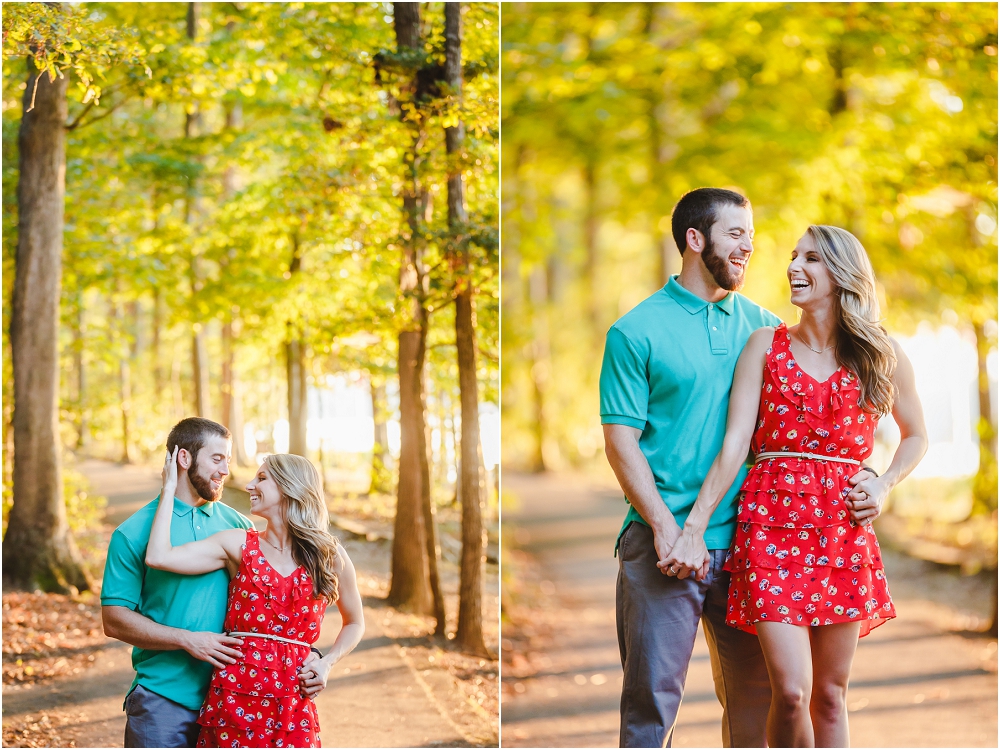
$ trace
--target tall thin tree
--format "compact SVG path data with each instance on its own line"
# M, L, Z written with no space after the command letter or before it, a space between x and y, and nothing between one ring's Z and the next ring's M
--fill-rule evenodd
M481 461L479 447L478 391L472 282L468 246L462 242L468 220L465 205L461 158L464 141L464 124L460 118L456 125L445 129L446 150L448 155L447 193L448 205L448 224L452 242L462 247L456 251L455 318L461 409L461 453L459 482L462 511L462 549L460 569L460 596L456 644L463 650L488 656L482 633L482 577L483 539L480 475ZM462 88L462 36L460 3L445 3L445 77L451 94L460 103Z
M195 321L192 325L192 364L196 414L207 418L209 409L209 375L204 327L200 321ZM197 41L197 31L201 6L201 2L189 2L187 8L186 30L189 41L193 44ZM195 177L193 173L189 178L188 190L185 202L185 221L189 226L195 222L197 198ZM201 119L197 101L191 101L190 111L185 112L184 134L187 139L195 138ZM192 247L190 266L190 279L192 296L196 296L205 287L197 254Z
M12 423L14 438L13 501L3 545L3 578L8 585L62 592L91 589L91 583L69 531L63 493L58 422L59 363L58 338L65 180L65 137L67 76L51 76L37 70L30 58L19 133L18 230L15 279L12 299L11 342L15 405Z
M398 335L398 369L400 400L400 457L391 569L391 581L388 602L396 607L429 614L434 607L429 585L429 561L427 553L427 530L423 508L423 472L427 464L422 402L427 312L422 300L423 269L420 251L420 217L428 194L421 187L419 171L422 129L415 106L408 111L404 106L401 112L412 142L406 152L406 181L403 189L404 229L399 285L400 293L407 302L408 319ZM398 52L422 52L419 3L393 3L393 18ZM407 85L410 94L415 95L415 74Z
M286 324L285 356L286 364L287 404L289 419L289 452L297 455L306 456L307 448L307 422L308 418L306 344L299 323L289 320ZM289 279L297 282L302 266L302 250L298 233L293 233L291 237L292 257L289 266Z

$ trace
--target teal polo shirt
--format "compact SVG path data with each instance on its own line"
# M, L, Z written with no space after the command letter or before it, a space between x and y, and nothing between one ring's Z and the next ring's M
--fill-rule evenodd
M722 447L726 427L730 391L737 361L750 334L759 328L779 324L781 319L734 291L717 303L708 303L680 285L675 274L664 287L619 319L608 331L600 379L601 424L623 424L643 431L638 443L649 464L661 498L682 527L713 462ZM708 549L727 549L731 544L736 522L736 495L747 474L744 466L710 519L704 538ZM618 538L633 520L648 525L631 504Z
M109 546L101 593L101 605L127 607L160 624L191 631L221 632L227 607L229 577L225 568L202 575L182 575L150 568L144 563L152 523L159 502L158 498L125 520L113 533ZM137 673L128 694L138 685L194 711L200 710L207 692L213 668L209 663L196 659L183 650L160 651L133 647L132 664ZM176 546L203 539L217 532L237 528L252 528L252 521L222 502L209 502L195 508L174 497L174 507L171 525L171 543Z

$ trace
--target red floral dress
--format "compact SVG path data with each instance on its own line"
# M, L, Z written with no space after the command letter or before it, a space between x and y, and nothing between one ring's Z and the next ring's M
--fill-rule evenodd
M810 626L861 621L861 637L895 615L873 526L858 526L851 520L844 501L852 486L846 481L860 470L855 464L801 458L760 460L749 472L739 498L736 538L724 568L731 572L727 624L754 634L756 622L771 621ZM870 455L877 417L861 410L858 404L860 393L857 377L842 367L822 384L801 370L794 359L786 325L778 326L767 354L757 427L752 442L754 454L769 452L805 452L861 461Z
M298 671L309 652L308 647L263 638L243 637L243 661L215 671L197 723L202 726L196 747L320 747L319 726L315 703L299 693ZM301 565L288 577L280 575L269 563L260 550L258 532L249 529L239 570L231 582L228 609L223 628L228 632L261 632L311 644L318 639L326 605L325 599L313 597L313 580Z

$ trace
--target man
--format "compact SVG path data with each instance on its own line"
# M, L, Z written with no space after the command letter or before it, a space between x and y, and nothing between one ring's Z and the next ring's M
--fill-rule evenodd
M714 513L704 535L710 558L701 570L656 565L668 558L704 479L723 442L731 386L737 360L750 334L760 327L780 324L780 319L738 294L753 250L753 216L749 201L733 191L706 187L686 193L674 208L671 231L682 256L682 269L664 287L617 321L608 332L600 382L601 414L608 458L630 505L616 548L619 559L616 612L624 679L621 703L621 747L669 747L700 618L708 641L716 693L723 707L722 736L724 747L766 746L765 728L770 702L770 686L766 667L757 637L725 625L729 575L722 567L735 530L736 496L747 472L744 467ZM854 512L868 512L860 501L854 503Z
M227 603L229 579L225 569L193 577L147 568L145 558L150 530L158 502L158 497L127 519L113 533L109 547L101 595L104 633L134 646L132 661L137 674L125 700L126 722L124 747L194 747L200 729L196 721L205 697L213 668L231 664L242 657L241 640L221 634ZM229 469L231 434L224 426L203 418L187 418L178 423L168 435L167 450L178 448L178 481L174 501L172 539L176 545L202 539L220 530L253 527L250 520L219 501Z

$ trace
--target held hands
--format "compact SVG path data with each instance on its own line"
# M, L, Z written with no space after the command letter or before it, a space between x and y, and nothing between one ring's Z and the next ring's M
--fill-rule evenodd
M890 488L885 481L866 469L864 469L847 480L854 488L848 495L845 504L850 513L851 519L860 526L868 525L880 515L885 500L889 494Z
M167 499L172 499L177 486L178 477L177 470L177 459L179 446L175 446L173 453L166 451L166 456L161 474L162 482L162 488L161 497L167 497Z
M326 687L329 672L332 664L318 657L314 652L310 651L303 664L298 675L301 693L306 697L313 698Z
M206 632L189 632L183 649L195 658L207 662L218 668L223 668L228 665L235 663L237 659L244 657L241 649L243 643L242 639L231 637L225 634Z
M692 576L699 581L704 580L708 573L711 559L702 534L685 529L665 557L661 557L656 566L666 575L675 575L679 580Z
M654 543L654 548L659 561L665 560L670 554L672 549L677 542L681 535L681 530L673 518L669 518L661 527L653 527ZM668 575L667 570L661 568L661 573Z

